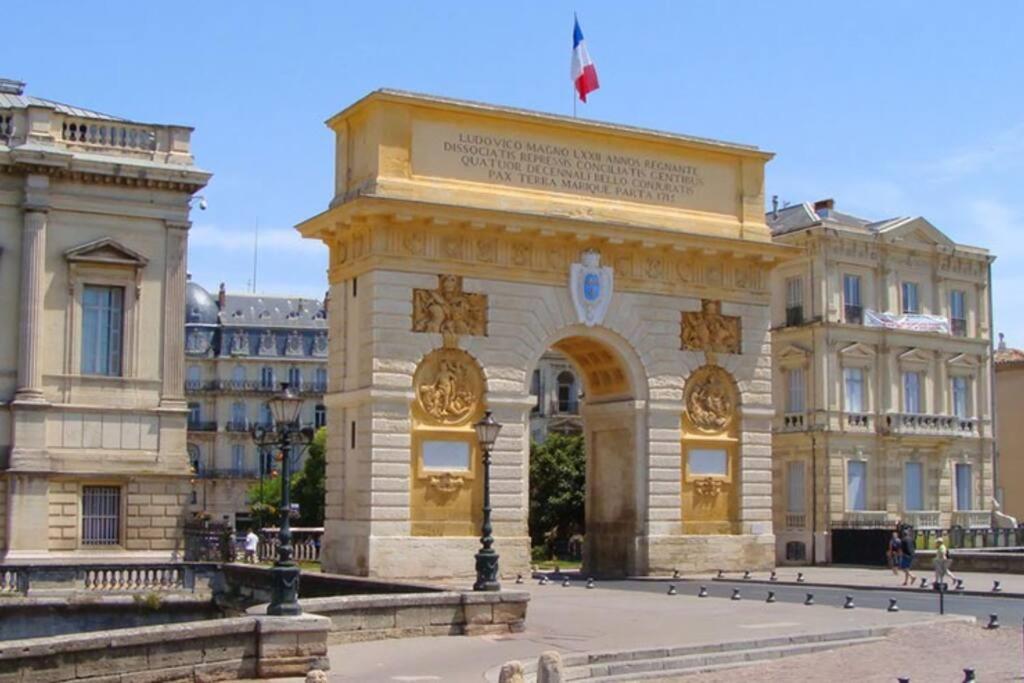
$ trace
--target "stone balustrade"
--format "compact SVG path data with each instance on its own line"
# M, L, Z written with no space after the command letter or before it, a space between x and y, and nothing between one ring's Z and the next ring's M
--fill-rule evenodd
M302 527L294 527L292 531L293 560L301 562L319 562L323 528L319 527L306 528ZM257 548L257 558L261 561L274 561L277 556L278 539L277 534L279 530L275 528L263 528L260 533L261 538Z
M1024 527L1012 528L967 528L959 526L954 526L950 528L915 528L915 536L917 548L926 549L933 547L938 538L942 537L950 548L979 549L1008 548L1018 548L1024 545Z
M934 511L904 511L901 516L902 521L918 529L932 529L940 527L940 512L936 510Z
M989 528L992 524L992 512L985 510L957 510L952 512L952 524L954 527L958 526L966 529Z
M18 594L23 595L81 593L105 593L195 592L197 586L196 575L211 575L215 570L215 565L169 563L149 563L145 564L85 564L63 565L0 565L0 595Z
M805 429L806 422L806 415L803 413L787 413L782 416L781 429L783 431L801 431Z
M893 413L885 416L885 424L888 431L893 434L906 435L966 436L977 435L977 421L970 418L961 418L945 415L908 413Z

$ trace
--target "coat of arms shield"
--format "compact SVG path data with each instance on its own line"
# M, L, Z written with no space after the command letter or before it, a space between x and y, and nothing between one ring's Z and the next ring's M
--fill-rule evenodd
M583 252L579 263L572 264L570 270L570 291L573 302L581 322L588 326L592 326L602 323L610 303L613 287L613 268L600 265L600 252L591 249Z

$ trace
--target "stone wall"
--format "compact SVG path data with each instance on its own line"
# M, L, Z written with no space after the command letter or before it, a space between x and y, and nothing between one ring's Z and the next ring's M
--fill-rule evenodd
M79 484L75 481L66 481L56 480L49 483L48 504L48 533L49 541L48 546L50 551L61 550L73 550L78 546L79 530Z
M7 520L7 492L8 482L6 477L0 475L0 555L6 548Z
M125 547L130 550L170 551L183 548L181 529L190 496L189 481L184 478L153 478L128 482L126 487L127 495L125 535Z
M245 617L11 641L0 643L0 683L20 683L82 681L95 682L126 681L154 683L188 680L233 680L243 678L266 678L303 675L312 668L329 669L329 661L326 656L329 619L311 615L297 617Z

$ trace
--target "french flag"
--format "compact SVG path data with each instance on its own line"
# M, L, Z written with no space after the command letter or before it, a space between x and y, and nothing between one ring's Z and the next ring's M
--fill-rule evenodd
M598 89L599 85L596 68L588 52L578 20L574 16L573 47L571 70L571 80L575 83L575 88L581 101L587 102L587 94Z

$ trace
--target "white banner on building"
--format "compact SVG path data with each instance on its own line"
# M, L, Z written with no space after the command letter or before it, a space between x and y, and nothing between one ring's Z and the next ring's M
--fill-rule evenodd
M918 314L897 314L875 311L868 309L864 311L864 325L868 327L881 327L891 329L930 332L950 334L950 324L948 318L941 316Z

